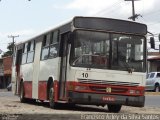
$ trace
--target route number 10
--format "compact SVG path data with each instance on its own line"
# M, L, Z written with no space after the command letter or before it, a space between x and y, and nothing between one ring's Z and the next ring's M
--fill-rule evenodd
M88 78L88 73L82 73L83 78Z

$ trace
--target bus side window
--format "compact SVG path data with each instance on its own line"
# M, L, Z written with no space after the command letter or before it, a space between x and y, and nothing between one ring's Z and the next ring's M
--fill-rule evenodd
M56 58L58 55L59 44L58 43L58 31L54 31L53 33L52 31L51 41L50 45L49 58Z
M27 63L29 63L33 62L34 56L35 43L34 39L32 42L31 40L28 44L27 51Z
M41 60L43 60L48 59L49 51L49 47L51 35L49 32L47 35L44 35L42 46Z
M26 63L27 53L27 49L28 43L25 43L23 46L23 50L22 59L22 63L20 64L25 64Z

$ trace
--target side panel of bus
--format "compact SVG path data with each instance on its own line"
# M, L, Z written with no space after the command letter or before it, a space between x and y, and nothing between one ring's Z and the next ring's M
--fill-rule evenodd
M33 63L28 63L30 64L25 64L21 65L20 69L20 73L23 79L24 84L25 96L27 98L32 98L32 85L33 71Z
M35 52L34 61L33 68L33 72L32 87L32 98L37 99L38 99L38 84L39 74L40 62L40 58L41 48L42 42L38 42L36 43Z
M42 61L40 61L39 76L38 87L39 85L38 95L39 93L38 98L41 100L46 100L47 98L47 84L49 79L52 79L52 81L57 80L58 80L58 77L56 76L59 76L59 65L60 59L61 58L57 57L56 58L44 60Z

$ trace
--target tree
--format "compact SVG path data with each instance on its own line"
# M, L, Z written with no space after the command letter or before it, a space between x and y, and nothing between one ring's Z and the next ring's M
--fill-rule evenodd
M13 43L9 43L7 47L8 51L7 52L3 52L5 53L1 56L4 57L11 56L13 52Z

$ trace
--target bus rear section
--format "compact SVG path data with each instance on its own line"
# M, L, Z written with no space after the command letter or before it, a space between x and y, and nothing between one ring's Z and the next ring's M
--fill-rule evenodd
M145 36L147 32L146 25L133 22L105 18L87 17L75 17L71 22L51 30L29 40L16 46L16 53L13 58L15 58L13 68L12 81L15 81L16 93L20 95L21 101L28 99L37 99L43 101L49 101L51 108L55 108L59 103L100 105L107 105L110 112L119 112L122 105L140 107L144 107L145 98L144 93L146 65L146 40Z

